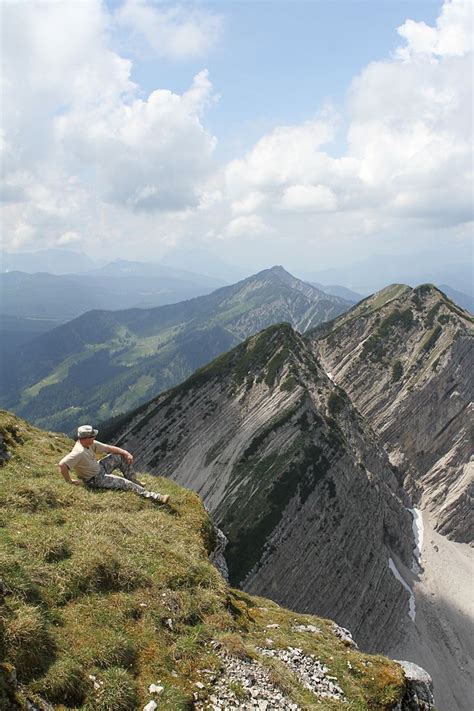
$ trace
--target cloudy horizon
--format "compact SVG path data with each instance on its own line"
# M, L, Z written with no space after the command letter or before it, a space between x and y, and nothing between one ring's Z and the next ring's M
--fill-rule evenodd
M205 249L236 264L261 268L280 262L291 269L324 268L366 259L375 254L429 254L440 263L462 261L470 254L472 234L472 3L463 1L412 3L329 2L309 3L181 3L81 0L72 3L24 1L2 4L2 228L4 249L17 252L63 246L102 257L158 260L169 251Z

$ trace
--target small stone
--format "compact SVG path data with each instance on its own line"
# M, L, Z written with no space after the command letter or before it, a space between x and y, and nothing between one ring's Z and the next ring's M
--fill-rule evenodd
M199 681L194 684L200 689L206 688L205 687L205 686L201 681L200 683Z
M280 625L275 623L273 624L266 625L266 628L269 629L277 629L281 626Z
M157 709L157 705L155 701L154 700L150 700L143 709L143 711L154 711Z
M173 630L173 622L171 618L167 618L165 621L165 625L171 630Z
M149 691L149 693L153 693L160 694L163 692L164 688L165 687L155 684L151 684L148 689Z

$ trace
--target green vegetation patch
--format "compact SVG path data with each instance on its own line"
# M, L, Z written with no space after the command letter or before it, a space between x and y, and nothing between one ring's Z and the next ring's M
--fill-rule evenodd
M437 325L424 341L421 347L421 351L427 352L432 349L441 334L442 330L442 325Z
M238 477L241 481L236 497L226 509L221 523L229 540L225 555L229 566L230 579L233 584L239 584L259 560L268 537L278 524L285 508L292 498L297 494L302 505L318 484L326 475L330 465L320 448L301 437L283 454L273 455L238 464ZM242 511L242 501L246 501L246 508Z
M400 360L398 360L393 364L392 371L392 376L391 378L392 382L396 382L400 380L403 374L403 366Z
M397 333L399 329L407 331L411 329L414 323L414 317L411 309L402 310L395 308L379 325L373 334L371 334L365 342L362 349L362 358L368 357L375 362L381 362L386 354L386 349L387 339L391 337Z

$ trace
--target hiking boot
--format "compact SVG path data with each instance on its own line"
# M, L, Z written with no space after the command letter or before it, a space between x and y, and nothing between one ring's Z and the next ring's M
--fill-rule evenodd
M156 501L165 504L169 502L170 496L168 495L163 495L156 492L147 492L145 495L146 498L151 498Z

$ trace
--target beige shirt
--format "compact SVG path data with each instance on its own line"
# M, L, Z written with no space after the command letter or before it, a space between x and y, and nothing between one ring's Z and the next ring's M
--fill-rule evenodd
M90 447L84 447L80 440L78 440L69 454L68 454L58 463L61 465L65 464L70 469L74 469L79 479L86 481L97 475L100 469L99 463L96 458L96 453L107 453L109 450L108 446L96 440Z

